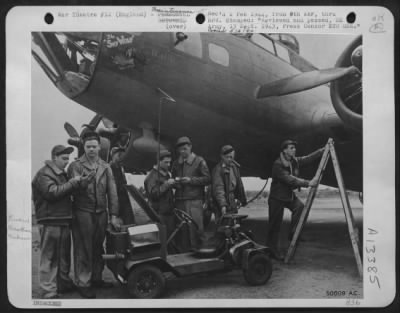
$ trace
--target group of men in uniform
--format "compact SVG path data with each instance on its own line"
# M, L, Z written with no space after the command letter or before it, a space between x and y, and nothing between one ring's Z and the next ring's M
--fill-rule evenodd
M60 145L55 146L51 152L52 159L45 162L45 166L37 172L32 182L32 193L40 235L40 251L41 249L39 272L40 285L44 298L58 298L60 293L65 293L76 289L83 298L96 298L93 287L102 288L108 288L114 285L101 279L104 265L102 257L106 228L109 221L116 230L120 228L118 196L113 173L110 165L99 157L100 145L100 136L94 132L86 132L82 137L84 154L68 166L68 173L64 172L74 148ZM74 266L74 283L69 276L71 261L71 229L72 231Z
M189 236L182 235L177 238L180 253L198 248L204 240L204 209L206 196L205 187L211 185L213 198L218 206L217 214L236 213L239 205L246 205L247 201L239 170L239 165L234 159L235 152L232 146L228 145L223 146L221 150L221 160L214 169L211 176L205 160L192 151L192 143L188 137L181 137L177 141L175 146L179 157L172 163L172 153L166 150L160 150L158 164L153 167L145 180L145 190L150 202L159 215L161 220L167 228L167 237L176 229L176 220L173 212L174 208L184 211L196 222L189 226ZM171 173L169 171L171 165Z
M39 279L44 298L56 298L62 293L77 290L83 298L96 298L95 288L106 288L114 286L102 279L104 264L103 259L105 234L108 222L116 230L120 230L121 224L134 224L133 211L119 208L129 206L129 199L123 189L126 180L120 160L124 149L114 148L111 152L111 164L106 163L99 157L100 145L99 135L94 132L85 132L82 137L84 154L71 164L65 172L73 148L57 145L51 151L51 160L45 162L45 166L37 172L32 182L33 200L40 229L40 260ZM178 156L173 163L171 151L161 150L158 155L157 163L147 175L144 185L148 200L159 216L161 223L165 225L169 237L176 228L174 208L184 211L194 220L196 226L190 225L188 234L179 236L179 252L194 250L200 246L204 238L203 210L206 197L205 187L209 185L215 207L216 219L227 213L237 213L240 206L245 206L247 201L239 169L239 165L235 160L235 149L227 144L220 149L220 161L214 168L211 175L205 160L192 151L192 143L188 137L180 137L175 146ZM316 177L309 181L298 177L299 166L315 161L322 155L323 148L305 157L296 157L296 142L288 140L282 143L280 156L273 164L271 189L269 199L269 226L267 240L274 258L282 260L278 249L279 233L285 206L292 211L292 224L290 237L292 236L304 205L292 191L299 187L315 186L318 182ZM69 276L71 261L71 232L72 230L74 265L74 283Z

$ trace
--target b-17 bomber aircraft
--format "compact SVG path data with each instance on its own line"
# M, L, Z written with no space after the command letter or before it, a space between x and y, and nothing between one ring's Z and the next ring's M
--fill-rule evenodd
M110 32L33 32L32 37L32 55L50 79L64 95L98 114L81 130L94 129L102 136L102 157L107 159L110 147L123 145L127 150L124 160L125 170L135 173L143 173L153 166L158 149L164 147L173 151L176 139L181 136L191 137L195 152L204 157L211 168L219 159L220 147L228 143L235 147L243 176L270 178L272 164L279 154L280 142L289 138L299 141L298 154L305 155L324 145L330 137L334 140L346 187L355 191L362 191L362 37L356 37L345 49L335 65L328 69L318 69L300 55L298 40L291 34L249 34L144 32L140 33ZM333 170L328 166L322 180L323 185L337 186ZM65 127L71 137L69 143L80 147L79 133L67 122ZM315 168L303 170L301 175L308 178L314 176Z

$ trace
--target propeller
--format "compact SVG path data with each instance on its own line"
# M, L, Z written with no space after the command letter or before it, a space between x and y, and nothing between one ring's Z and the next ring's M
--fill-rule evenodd
M353 65L345 68L335 68L311 71L298 74L263 85L259 86L256 90L256 97L257 99L269 97L286 95L310 89L327 83L353 73L359 73L359 69Z
M352 65L358 67L359 73L355 75L349 75L338 80L334 81L330 84L330 93L333 107L339 116L346 125L358 132L362 132L363 118L363 102L362 65L363 50L362 49L362 36L358 36L349 44L339 57L336 63L336 67L346 67Z
M130 136L130 131L126 128L118 126L108 119L97 113L92 120L87 124L83 124L81 134L79 134L75 128L71 124L67 122L64 123L64 128L70 137L67 143L78 148L78 157L84 153L81 139L84 134L89 131L94 131L98 133L100 137L100 143L101 147L100 156L103 160L108 160L109 151L113 147L120 147L125 148L129 142ZM102 122L105 127L98 128L100 122Z
M68 144L69 144L78 148L78 155L83 154L81 137L85 132L90 131L95 131L96 127L101 120L102 116L98 114L94 116L94 118L88 123L90 124L84 124L82 125L83 129L80 135L77 130L68 122L64 122L64 128L69 136L70 138L67 140Z
M66 122L64 124L64 128L70 137L67 142L71 145L77 147L79 150L81 143L81 142L79 134L76 130L70 123Z
M69 145L71 145L77 147L79 150L81 143L81 142L80 138L69 138L67 141Z
M76 130L69 122L65 122L64 124L64 128L68 134L71 138L78 137L79 137L79 133Z

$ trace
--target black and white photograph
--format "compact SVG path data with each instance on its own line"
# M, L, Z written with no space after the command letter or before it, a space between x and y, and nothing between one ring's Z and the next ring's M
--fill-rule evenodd
M361 255L362 213L362 37L345 35L238 34L188 33L182 32L144 33L33 32L32 37L32 163L34 213L32 269L32 296L36 298L221 298L322 298L334 296L350 297L340 290L350 291L355 299L363 296ZM339 187L343 188L347 206L344 211ZM313 193L315 198L304 204ZM333 160L330 146L336 154ZM53 120L44 123L49 115Z
M154 7L37 8L28 12L27 7L14 10L8 20L7 130L20 129L7 135L7 203L8 277L20 277L8 280L9 301L18 307L82 308L249 307L359 307L388 305L395 293L395 227L394 118L393 79L391 75L393 19L385 9L358 8L349 13L347 8L250 8ZM37 17L19 28L17 21L29 15Z

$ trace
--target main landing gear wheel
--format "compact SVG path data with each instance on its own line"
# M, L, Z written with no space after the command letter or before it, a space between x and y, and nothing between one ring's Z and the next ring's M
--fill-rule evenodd
M136 268L129 274L127 283L128 287L128 291L130 295L136 298L149 299L153 298L157 298L161 295L164 290L165 286L165 278L160 270L156 267L152 265L141 265Z
M178 209L174 209L174 213L178 219L182 222L183 221L189 224L193 224L198 230L199 228L195 220L187 213L183 211Z
M243 269L243 273L244 277L248 284L255 286L263 285L270 279L272 272L272 264L268 256L264 254L258 253L250 257L248 264L248 269Z

